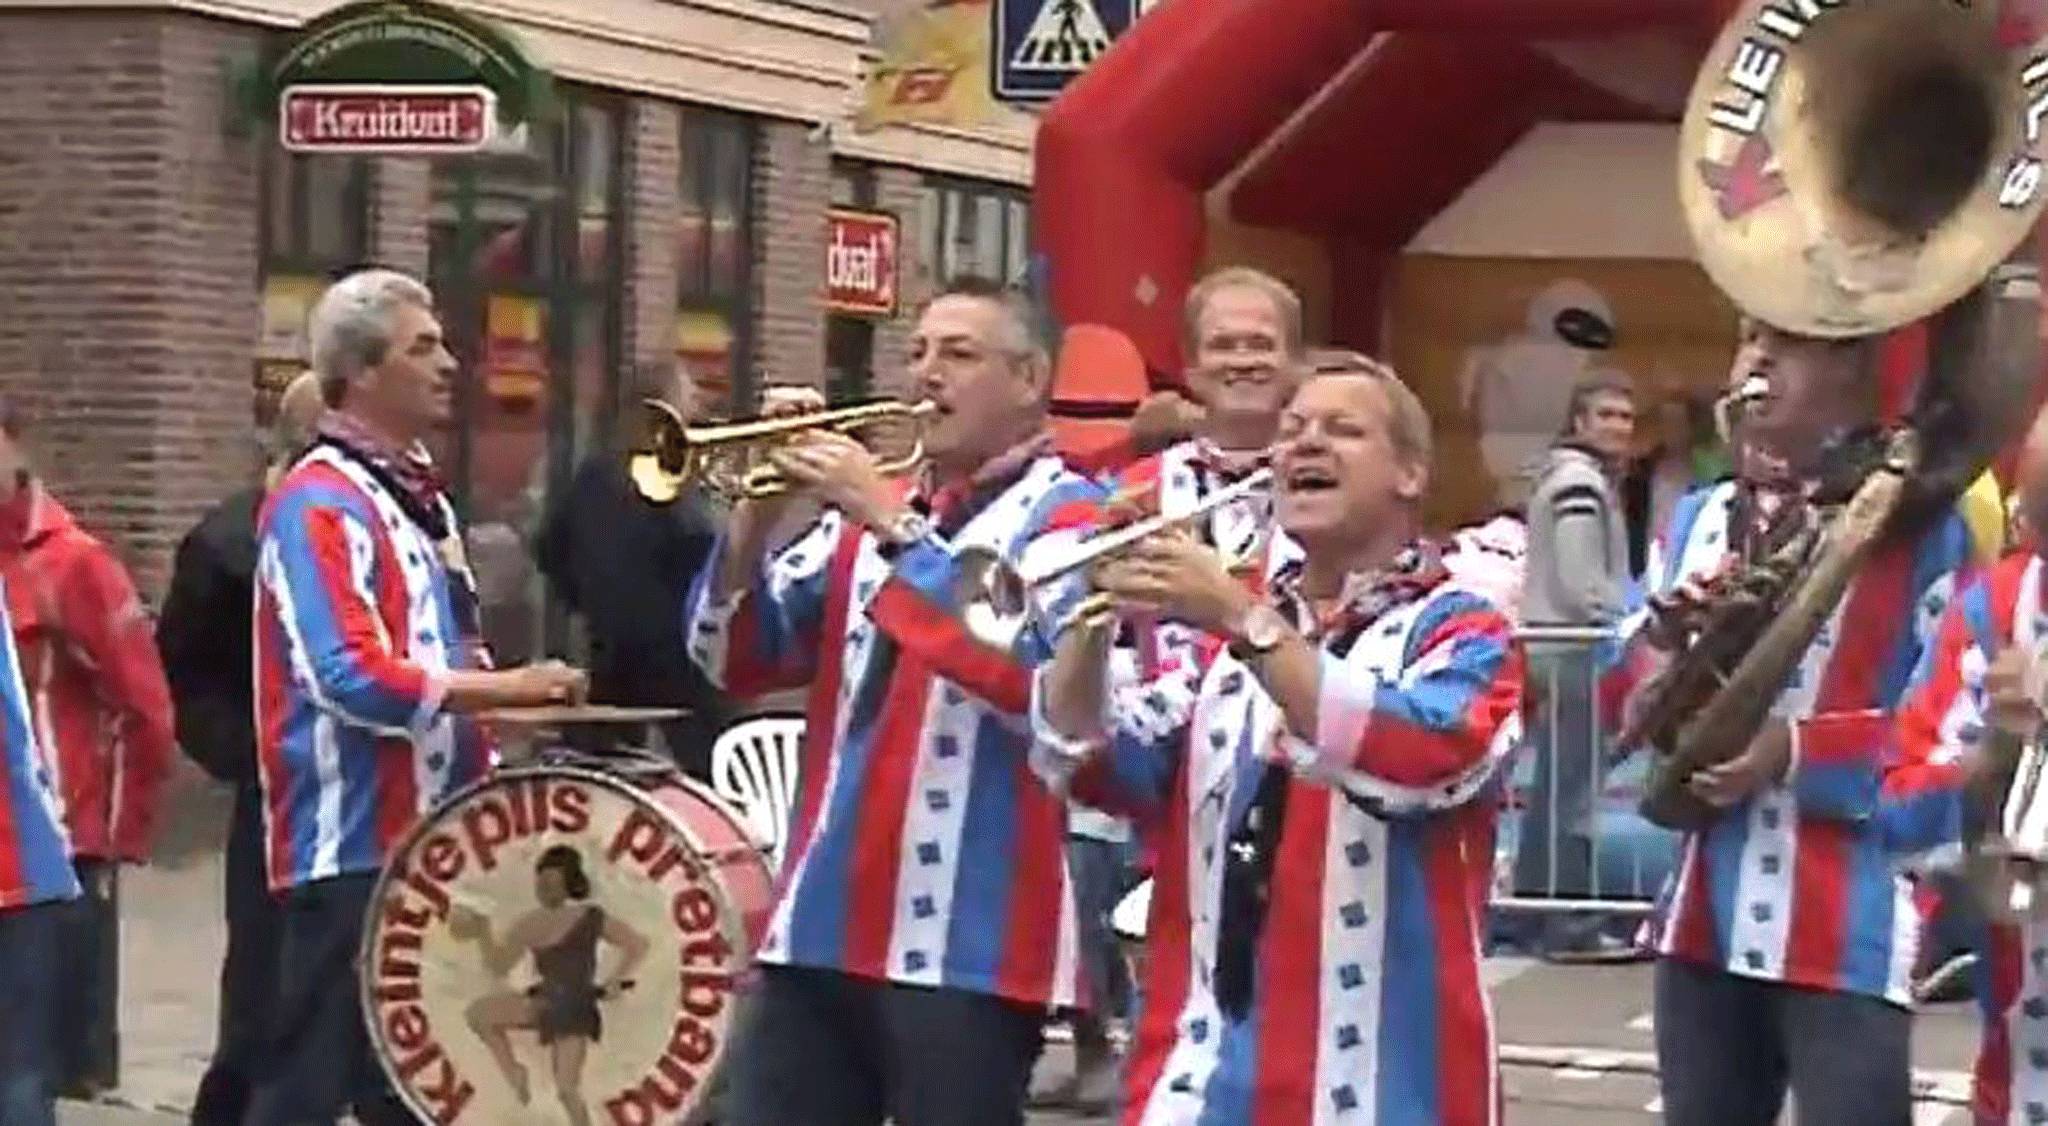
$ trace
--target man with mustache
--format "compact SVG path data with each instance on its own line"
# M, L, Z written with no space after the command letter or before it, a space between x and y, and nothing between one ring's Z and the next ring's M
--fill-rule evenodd
M1914 773L1884 774L1891 714L1972 549L1969 532L1953 510L1943 510L1916 534L1881 543L1866 559L1743 754L1693 774L1688 787L1715 815L1685 836L1679 864L1644 935L1660 957L1655 973L1655 1028L1665 1115L1674 1126L1759 1126L1776 1121L1789 1085L1803 1123L1905 1123L1909 1114L1910 977L1921 920L1909 881L1893 866L1897 853L1914 851L1928 826L1909 817L1900 830L1871 815L1872 788L1882 776L1887 789L1925 784ZM1816 487L1826 446L1876 420L1876 339L1809 339L1754 321L1745 323L1730 382L1742 406L1733 430L1738 478L1690 493L1680 501L1654 555L1646 585L1668 604L1696 599L1702 583L1760 549L1772 529L1804 517L1804 495Z
M1062 859L1065 806L1027 770L1029 670L1049 649L1032 624L1000 639L969 632L955 600L956 553L981 546L1016 561L1026 545L1093 519L1100 488L1065 467L1045 430L1050 366L1020 299L987 281L952 283L923 308L911 343L910 374L919 397L939 408L924 432L925 471L909 486L882 477L873 453L846 435L815 431L773 453L774 465L827 510L786 549L770 552L770 538L792 496L741 501L689 600L688 646L713 682L738 697L809 685L808 729L778 898L757 955L763 970L736 1059L727 1111L736 1126L999 1126L1019 1124L1046 1009L1077 1004L1075 912ZM1078 581L1044 592L1043 621L1056 623L1078 596ZM778 410L820 405L810 394L785 396Z
M1427 413L1388 368L1370 361L1308 376L1281 417L1274 449L1278 525L1303 548L1261 598L1225 569L1216 551L1188 535L1162 534L1098 569L1094 582L1125 610L1176 618L1225 642L1206 651L1194 699L1162 690L1112 649L1113 622L1094 618L1069 629L1039 680L1034 707L1038 767L1079 801L1149 819L1159 834L1159 865L1147 940L1145 1004L1127 1077L1127 1122L1139 1126L1217 1122L1304 1126L1333 1113L1361 1121L1491 1122L1499 1110L1492 1028L1477 972L1501 766L1518 732L1522 666L1504 610L1450 576L1436 547L1419 534L1432 443Z

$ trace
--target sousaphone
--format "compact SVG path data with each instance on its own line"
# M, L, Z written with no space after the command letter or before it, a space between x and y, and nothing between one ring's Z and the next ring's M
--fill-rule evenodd
M2048 21L2037 0L1747 0L1704 59L1681 126L1678 169L1681 202L1705 270L1744 313L1785 330L1818 337L1856 337L1884 332L1943 309L1982 283L2032 229L2044 202L2043 128L2048 126Z
M1822 338L1870 337L1931 316L1929 367L1905 424L1872 434L1829 467L1834 486L1811 497L1786 535L1764 537L1770 549L1724 580L1719 597L1702 610L1663 604L1654 626L1677 657L1634 710L1622 743L1660 751L1643 806L1649 819L1672 828L1696 828L1715 814L1686 791L1693 772L1743 753L1871 550L1943 511L2026 422L2035 377L2035 304L2011 279L1987 286L2035 224L2045 200L2043 128L2048 125L2048 23L2035 0L1749 0L1739 6L1698 73L1681 129L1678 166L1680 199L1704 269L1746 315L1788 332Z

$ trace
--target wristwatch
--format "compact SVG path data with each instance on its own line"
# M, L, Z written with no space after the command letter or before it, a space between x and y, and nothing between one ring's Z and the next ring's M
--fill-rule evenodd
M1259 603L1248 610L1242 615L1232 630L1228 646L1230 653L1241 662L1250 664L1273 650L1281 641L1290 627L1284 616L1269 604Z
M890 555L926 537L930 531L930 521L926 516L912 508L905 508L884 525L873 529L880 543L880 547L884 555Z

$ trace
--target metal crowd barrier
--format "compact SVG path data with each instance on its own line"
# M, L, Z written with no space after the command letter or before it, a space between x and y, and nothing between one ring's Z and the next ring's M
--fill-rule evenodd
M1529 661L1523 713L1523 744L1515 753L1497 850L1493 906L1517 912L1563 912L1619 916L1647 914L1677 857L1679 837L1644 820L1636 810L1648 765L1645 754L1622 758L1612 750L1599 690L1604 654L1614 636L1604 627L1525 626L1516 631Z

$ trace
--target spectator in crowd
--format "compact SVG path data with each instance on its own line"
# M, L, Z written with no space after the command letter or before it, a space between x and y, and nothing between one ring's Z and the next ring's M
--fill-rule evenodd
M558 497L536 537L537 564L557 597L586 623L590 645L591 699L602 704L685 707L690 715L661 727L670 752L686 772L708 778L710 746L729 715L725 699L688 655L681 632L685 594L708 558L724 518L713 497L695 484L687 486L673 501L656 504L639 495L629 477L626 456L601 447L580 466L569 489ZM638 397L660 398L693 419L695 395L686 375L669 366L646 374Z
M145 609L124 566L106 544L84 530L33 474L23 440L25 419L11 406L0 406L0 572L34 722L61 798L82 895L67 912L61 947L62 1006L57 1030L62 1093L85 1099L118 1085L119 910L118 866L146 860L175 745L170 695Z
M185 753L214 779L234 786L234 801L224 860L224 892L227 932L214 1056L199 1085L189 1121L195 1126L239 1126L258 1070L265 1007L275 992L279 909L266 884L261 793L256 761L251 619L254 597L257 516L263 498L309 443L323 408L316 376L309 370L290 382L280 397L269 445L270 463L261 482L221 500L188 532L177 549L170 586L158 620L156 638L175 704L177 738Z
M66 911L80 893L57 795L36 739L4 604L0 604L0 753L0 1015L0 1124L7 1126L56 1126L54 1106L58 1081L57 1032L63 1001L60 975Z
M1623 376L1596 373L1574 387L1564 427L1535 483L1527 514L1527 556L1521 622L1539 633L1526 643L1529 662L1526 724L1535 758L1534 786L1528 796L1516 859L1515 886L1520 895L1580 899L1593 894L1592 831L1603 754L1593 696L1595 646L1584 638L1542 639L1544 627L1605 627L1618 618L1629 582L1628 539L1615 483L1631 450L1636 416L1633 391ZM1615 942L1601 931L1605 920L1594 917L1569 918L1547 913L1539 946L1548 955L1580 955L1604 952Z
M1655 410L1654 445L1630 462L1620 487L1629 539L1629 575L1640 575L1647 563L1650 544L1668 522L1679 499L1696 486L1724 478L1732 471L1714 429L1710 408L1705 403L1675 390L1660 399Z

